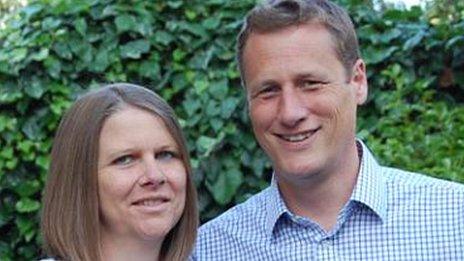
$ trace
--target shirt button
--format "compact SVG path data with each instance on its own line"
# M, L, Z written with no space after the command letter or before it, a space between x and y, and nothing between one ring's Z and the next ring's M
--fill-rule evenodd
M324 239L321 241L321 245L326 246L330 246L331 244L331 243L329 239Z

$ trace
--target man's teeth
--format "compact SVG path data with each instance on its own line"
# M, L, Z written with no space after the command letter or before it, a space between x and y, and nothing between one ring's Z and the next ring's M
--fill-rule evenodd
M309 137L311 133L309 132L304 134L290 135L281 135L281 137L285 140L292 142L296 142L301 141Z

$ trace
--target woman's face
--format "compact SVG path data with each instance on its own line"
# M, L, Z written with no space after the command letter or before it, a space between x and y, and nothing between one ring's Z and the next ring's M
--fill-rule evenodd
M128 106L110 116L103 125L99 143L98 180L100 215L103 237L120 240L153 240L160 243L177 222L182 214L185 205L187 172L181 157L179 147L169 132L161 118L149 112L133 107Z

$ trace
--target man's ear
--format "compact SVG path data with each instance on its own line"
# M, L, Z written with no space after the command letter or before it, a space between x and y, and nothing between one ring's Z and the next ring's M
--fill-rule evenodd
M362 59L358 59L354 64L352 73L350 83L355 89L356 100L358 105L362 104L366 101L368 93L368 85L367 80L366 69L364 61Z

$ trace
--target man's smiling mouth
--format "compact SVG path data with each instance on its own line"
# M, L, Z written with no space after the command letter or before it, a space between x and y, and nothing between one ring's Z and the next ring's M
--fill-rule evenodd
M315 133L321 128L319 126L318 128L306 131L300 132L293 134L274 134L278 137L286 141L291 142L299 142L305 140Z

